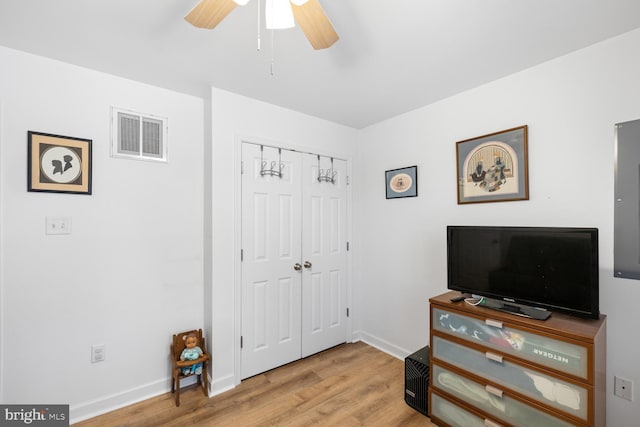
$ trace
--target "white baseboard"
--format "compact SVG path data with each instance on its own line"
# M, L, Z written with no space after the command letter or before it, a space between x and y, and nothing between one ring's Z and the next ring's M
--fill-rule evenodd
M166 393L170 392L170 388L171 378L166 378L137 387L99 399L75 405L70 405L70 424L72 424L101 415ZM196 376L185 379L181 383L181 387L185 387L196 383Z
M228 375L221 378L216 378L211 384L209 396L210 397L216 396L232 389L236 387L235 379L235 375Z
M91 401L75 405L70 405L70 424L85 420L129 405L158 395L167 392L167 385L171 379L164 379L150 383L122 392Z
M77 423L142 401L170 392L170 385L171 379L167 378L109 396L80 404L70 406L70 424ZM209 388L209 398L218 395L235 388L235 379L233 375L219 378L212 382L209 375L208 380L210 381ZM196 376L182 380L181 386L185 387L196 383Z
M397 346L383 339L377 337L373 335L367 333L363 331L354 331L353 336L353 341L362 341L371 346L401 360L404 360L406 356L412 353L412 352Z

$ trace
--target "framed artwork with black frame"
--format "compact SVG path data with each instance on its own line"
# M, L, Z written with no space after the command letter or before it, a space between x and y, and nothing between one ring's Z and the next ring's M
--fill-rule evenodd
M385 171L386 191L386 199L413 197L418 196L417 165Z
M458 204L497 202L506 201L529 200L528 180L527 125L518 127L509 129L457 142L456 144Z
M90 195L92 191L92 140L86 139L28 131L28 191L35 192L73 193Z

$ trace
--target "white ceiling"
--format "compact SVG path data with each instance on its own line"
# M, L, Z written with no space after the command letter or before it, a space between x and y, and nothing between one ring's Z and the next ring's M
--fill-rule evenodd
M329 49L314 51L299 28L275 31L273 51L270 31L262 29L262 49L258 52L258 0L237 8L214 30L194 28L182 18L199 0L0 0L0 45L52 58L158 86L208 98L212 86L357 128L364 127L636 28L640 27L640 0L319 0L341 39Z

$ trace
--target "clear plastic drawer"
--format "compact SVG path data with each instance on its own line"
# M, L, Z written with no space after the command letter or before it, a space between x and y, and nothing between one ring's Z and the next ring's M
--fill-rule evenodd
M502 322L489 319L482 320L433 307L432 329L489 347L525 360L545 366L584 379L588 379L588 347L562 341L545 336L503 325Z
M472 349L446 340L436 335L432 335L432 354L434 359L440 360L519 393L525 396L587 421L588 417L588 390L580 386L502 359L499 355L488 352L484 353Z
M439 419L454 427L501 427L501 425L479 417L465 410L434 393L431 393L431 416Z
M474 406L495 418L514 425L525 427L570 427L575 425L557 418L546 412L541 411L506 395L503 391L487 385L480 384L437 365L432 363L432 369L430 373L434 387L446 392Z

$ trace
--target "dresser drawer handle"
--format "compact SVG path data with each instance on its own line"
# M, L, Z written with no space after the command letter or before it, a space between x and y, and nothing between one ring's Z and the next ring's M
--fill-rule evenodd
M491 394L498 397L502 398L503 394L503 391L497 388L490 385L486 385L485 388L486 391Z
M503 325L504 324L500 321L490 319L486 319L485 322L486 325L501 329L502 329Z
M494 354L495 353L486 352L485 355L486 358L493 361L500 363L504 362L502 356Z
M492 421L488 419L484 419L484 425L487 427L502 427L502 425Z

